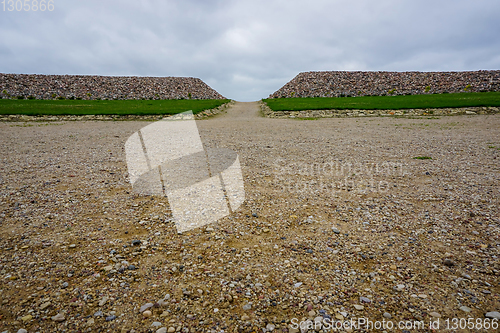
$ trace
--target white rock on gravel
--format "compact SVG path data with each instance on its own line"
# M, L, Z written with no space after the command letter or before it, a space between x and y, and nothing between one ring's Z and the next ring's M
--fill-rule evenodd
M65 320L65 317L63 313L58 313L58 314L50 318L52 319L52 320L57 322L61 322Z
M493 312L489 312L485 314L486 319L487 318L496 319L500 320L500 312L494 311Z

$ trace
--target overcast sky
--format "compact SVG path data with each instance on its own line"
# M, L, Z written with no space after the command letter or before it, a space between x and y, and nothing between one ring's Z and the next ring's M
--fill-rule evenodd
M250 1L202 0L157 1L101 0L54 0L54 11L9 11L9 0L5 0L5 10L0 2L0 73L77 74L159 76L190 76L200 78L226 97L240 101L258 100L266 97L302 71L335 70L443 71L459 70L500 69L500 0L356 0L336 1L254 0Z

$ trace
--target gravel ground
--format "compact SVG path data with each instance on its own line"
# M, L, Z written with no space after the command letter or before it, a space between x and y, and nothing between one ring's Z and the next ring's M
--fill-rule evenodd
M137 196L130 191L123 145L130 135L151 122L133 121L1 122L0 130L0 332L240 332L271 331L296 332L293 322L310 323L327 318L338 321L365 318L372 321L432 321L458 318L500 317L500 238L500 115L471 115L417 119L382 117L309 120L262 118L259 103L236 103L225 113L197 122L205 147L229 148L239 153L245 182L246 201L237 212L212 225L177 235L166 198Z

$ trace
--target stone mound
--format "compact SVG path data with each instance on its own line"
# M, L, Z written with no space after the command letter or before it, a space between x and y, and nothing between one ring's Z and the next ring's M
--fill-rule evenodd
M205 83L201 79L188 77L153 77L117 76L69 75L48 75L26 74L0 74L0 98L15 98L19 97L41 99L54 99L58 98L87 100L94 99L114 99L118 100L135 99L224 99L224 97Z
M294 78L277 91L270 95L269 98L314 97L327 97L401 95L469 92L500 91L500 70L494 70L488 71L483 70L479 71L447 72L389 72L339 71L305 72L300 73Z

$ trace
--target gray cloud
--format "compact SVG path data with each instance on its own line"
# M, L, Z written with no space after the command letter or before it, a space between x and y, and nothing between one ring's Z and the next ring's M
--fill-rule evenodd
M500 2L493 0L435 0L405 1L401 0L299 1L262 0L244 1L213 0L159 1L64 1L56 0L54 12L10 12L0 7L0 72L15 73L180 76L199 77L225 96L238 100L256 100L268 96L301 71L322 70L471 70L500 68L500 24L497 16L500 11Z

